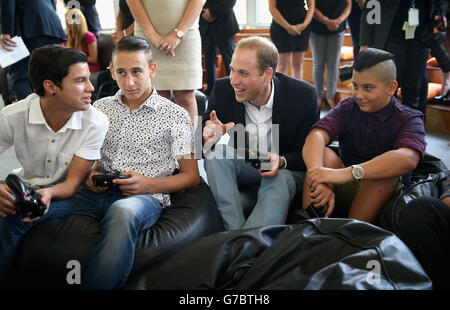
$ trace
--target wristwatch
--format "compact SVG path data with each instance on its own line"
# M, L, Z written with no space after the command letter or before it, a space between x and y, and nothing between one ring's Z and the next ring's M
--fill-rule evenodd
M329 19L328 17L324 16L323 20L322 21L323 24L326 24Z
M172 31L176 32L176 36L180 39L182 39L185 34L182 30L179 30L176 28Z
M287 167L287 162L285 157L284 156L280 156L280 162L279 169L286 169Z
M352 174L353 178L357 181L361 181L364 176L364 170L361 166L357 165L352 165Z

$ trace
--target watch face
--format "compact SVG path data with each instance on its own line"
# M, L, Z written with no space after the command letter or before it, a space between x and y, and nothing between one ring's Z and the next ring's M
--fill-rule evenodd
M176 35L178 36L176 37L182 38L184 36L184 32L180 30L178 31L177 31Z
M352 173L354 177L354 178L358 180L363 178L364 174L364 170L360 167L358 166L354 166L352 172Z

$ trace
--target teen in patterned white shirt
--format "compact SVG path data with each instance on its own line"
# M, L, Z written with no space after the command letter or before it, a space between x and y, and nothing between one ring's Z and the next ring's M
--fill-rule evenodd
M135 247L140 231L153 225L159 218L163 208L170 205L169 193L198 185L200 180L197 163L194 158L193 129L192 123L187 111L157 94L151 83L151 78L156 74L156 64L152 63L150 47L147 41L135 36L128 36L121 39L113 52L112 62L110 68L113 77L117 82L120 89L115 96L103 98L93 105L108 116L110 124L101 152L101 159L85 181L87 188L70 199L60 202L60 205L85 205L87 213L101 219L102 233L98 245L92 254L81 284L82 288L93 289L117 289L123 286L133 266ZM93 185L92 176L100 172L119 172L131 178L125 179L115 179L113 188L97 187ZM178 165L180 170L178 174L172 175Z

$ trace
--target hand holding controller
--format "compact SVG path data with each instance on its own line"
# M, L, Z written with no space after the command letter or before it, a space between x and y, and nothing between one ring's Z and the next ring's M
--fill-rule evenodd
M256 169L261 169L261 173L262 172L270 171L272 169L264 169L268 167L271 167L265 163L270 163L270 159L261 159L259 153L256 154L256 157L255 155L252 151L247 148L245 150L245 161L249 163L250 165Z
M28 187L17 175L13 174L9 174L6 179L6 183L11 189L14 193L15 197L15 204L18 212L20 212L31 219L33 219L41 216L46 212L47 206L41 202L41 195L33 189Z
M111 187L114 185L112 182L114 179L127 179L131 177L127 175L123 175L119 173L114 173L112 174L100 174L94 175L93 174L92 179L94 186Z

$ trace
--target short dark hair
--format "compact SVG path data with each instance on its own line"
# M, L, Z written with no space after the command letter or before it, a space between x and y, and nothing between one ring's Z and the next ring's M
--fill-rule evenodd
M353 70L360 72L370 68L380 63L389 60L393 60L395 63L395 55L389 52L380 49L372 48L367 48L359 53L355 59L353 66Z
M152 56L151 47L147 40L144 39L133 35L129 35L122 38L114 48L112 54L112 59L114 59L115 54L120 51L121 52L128 52L143 51L147 58L149 65L152 63Z
M32 52L29 63L29 73L33 91L40 96L45 96L45 90L43 84L44 80L50 80L57 86L61 88L61 81L69 74L69 70L72 65L79 63L87 63L88 59L86 55L81 51L54 44L50 45L46 45L36 49Z

